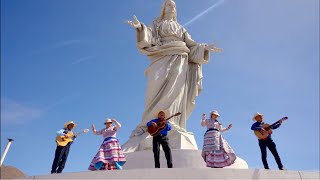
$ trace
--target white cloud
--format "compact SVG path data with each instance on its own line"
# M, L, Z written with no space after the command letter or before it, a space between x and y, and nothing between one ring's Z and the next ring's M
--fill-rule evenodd
M42 112L42 110L30 106L7 98L1 98L1 123L8 124L23 124L30 121L35 119L41 116Z
M78 93L74 92L73 94L65 96L52 103L48 105L43 108L44 110L42 111L46 111L46 112L61 104L66 103L64 102L68 101L74 97L78 95Z
M76 60L72 63L73 65L84 62L85 61L95 58L95 56L85 56L87 57L83 57Z
M40 54L51 50L61 48L75 44L82 42L83 41L77 40L68 40L60 42L50 45L46 46L48 47L40 48L31 52L30 54L32 55L36 54Z
M209 12L216 7L217 7L222 4L225 0L220 0L218 1L205 10L200 13L187 22L183 25L185 27L191 24L195 21L202 17L204 15Z

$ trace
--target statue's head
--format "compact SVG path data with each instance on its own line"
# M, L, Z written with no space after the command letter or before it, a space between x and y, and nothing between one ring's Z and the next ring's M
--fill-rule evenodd
M164 17L165 14L171 13L173 16L173 20L176 21L177 21L176 16L177 18L176 4L174 0L165 0L161 8L159 17L156 19L159 21L161 21Z

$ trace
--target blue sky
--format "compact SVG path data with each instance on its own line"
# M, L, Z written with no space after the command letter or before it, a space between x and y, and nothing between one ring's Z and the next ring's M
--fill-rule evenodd
M88 128L93 122L98 129L103 128L104 119L114 116L123 126L117 136L122 144L127 141L131 132L141 120L144 107L146 80L143 73L149 64L149 59L137 51L135 44L135 31L124 22L136 15L140 21L149 24L158 16L162 0L120 0L116 1L100 0L91 1L87 0L1 0L1 154L9 137L15 139L3 164L16 166L28 175L46 174L50 172L55 149L55 132L61 128L66 121L73 120L78 124L75 132ZM286 115L290 119L272 134L284 166L290 170L319 170L319 0L200 0L176 0L179 22L186 25L187 30L197 42L214 43L225 50L221 54L212 54L210 63L202 67L204 76L202 93L196 100L196 107L187 123L188 131L194 132L197 143L201 149L205 129L200 126L201 113L216 109L221 113L220 121L226 126L232 122L233 128L223 135L239 157L247 161L250 168L263 168L258 143L250 128L252 123L252 115L257 111L265 114L265 122L272 123ZM90 133L80 136L72 147L64 172L86 171L103 138ZM268 151L268 161L271 168L277 168L272 155Z

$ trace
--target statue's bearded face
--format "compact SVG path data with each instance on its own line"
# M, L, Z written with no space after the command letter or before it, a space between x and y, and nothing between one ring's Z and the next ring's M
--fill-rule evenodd
M168 0L170 1L166 1L165 8L165 14L175 14L176 12L176 5L174 1Z

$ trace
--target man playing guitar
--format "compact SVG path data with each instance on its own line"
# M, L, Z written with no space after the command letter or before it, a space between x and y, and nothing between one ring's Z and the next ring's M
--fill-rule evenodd
M279 128L282 123L282 121L287 119L287 117L285 117L279 120L275 123L270 126L263 126L265 125L263 121L263 114L257 113L255 113L252 120L257 121L251 125L251 130L255 131L256 135L258 138L261 154L262 161L265 169L269 169L269 167L267 161L267 153L266 146L270 150L273 155L280 170L285 170L285 169L282 164L281 160L277 151L276 146L274 142L271 137L271 129L275 129ZM259 138L258 133L261 133L262 136L267 134L266 138Z
M59 146L57 143L54 160L52 166L51 174L61 173L63 171L69 152L70 147L72 143L72 141L71 141L64 146ZM72 138L73 141L77 136L76 134L73 134L72 129L76 127L76 125L73 121L69 121L64 124L64 128L63 128L55 133L57 134L55 135L60 136L67 138Z
M160 168L160 159L159 161L160 155L160 143L165 153L165 156L167 160L167 166L168 168L172 168L172 159L170 146L169 144L167 135L171 128L170 121L169 123L168 119L165 119L167 115L167 112L163 110L162 110L155 114L157 118L150 121L147 124L148 128L150 126L154 126L154 127L158 126L158 123L161 122L166 124L166 127L160 131L158 135L153 136L153 149L155 165L155 168Z

